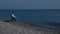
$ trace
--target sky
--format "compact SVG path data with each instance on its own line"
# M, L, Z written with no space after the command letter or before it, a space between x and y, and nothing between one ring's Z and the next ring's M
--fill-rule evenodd
M0 9L60 9L60 0L0 0Z

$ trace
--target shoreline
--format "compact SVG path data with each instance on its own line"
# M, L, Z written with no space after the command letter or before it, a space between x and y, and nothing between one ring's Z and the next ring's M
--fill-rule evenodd
M27 23L22 22L18 21L17 22L19 23L11 23L14 24L21 25L19 24L27 25L32 27L33 25L33 27L37 27L40 28L38 27L46 28L54 30L60 30L60 28L56 28L52 27L54 28L48 26L38 25ZM3 20L5 19L0 19L0 21L7 22L5 21L9 19ZM8 21L8 23L9 23L9 22Z
M51 29L60 30L60 28L53 27L45 25L39 25L27 23L23 21L21 21L22 23L35 26L40 27L47 28ZM9 21L11 19L7 19L2 17L2 19L0 16L0 21L6 22L8 20ZM20 22L19 20L18 22Z
M38 31L36 33L39 34L41 32L39 31L44 32L49 32L53 33L51 32L55 33L59 33L60 31L60 30L56 29L53 29L42 26L35 25L33 24L29 24L22 22L18 21L20 22L6 22L2 20L0 20L0 25L3 25L1 26L0 26L1 28L4 24L4 27L2 28L6 28L7 26L10 27L11 27L11 29L14 27L15 30L15 27L18 29L21 29L21 27L23 32L25 30L28 34L28 29L30 33L31 30L33 33L35 33L35 31ZM17 27L18 27L19 28L17 28ZM13 32L14 32L14 31L13 30ZM12 26L12 25L13 25L13 26ZM8 28L7 28L7 29L8 29ZM33 32L33 31L34 31L34 32Z

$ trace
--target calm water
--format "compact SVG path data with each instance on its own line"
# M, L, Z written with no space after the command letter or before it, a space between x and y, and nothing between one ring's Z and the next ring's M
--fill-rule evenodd
M53 27L60 28L60 9L40 9L28 10L27 9L25 10L21 9L23 10L19 9L11 10L6 9L2 10L4 9L0 9L0 17L9 18L10 18L11 14L13 14L14 13L17 18L21 21L26 22L24 23L29 23L37 25L43 25L48 26L46 25Z

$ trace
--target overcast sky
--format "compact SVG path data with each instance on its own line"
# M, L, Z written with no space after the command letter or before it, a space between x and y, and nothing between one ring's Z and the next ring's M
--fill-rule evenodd
M60 0L0 0L0 9L60 9Z

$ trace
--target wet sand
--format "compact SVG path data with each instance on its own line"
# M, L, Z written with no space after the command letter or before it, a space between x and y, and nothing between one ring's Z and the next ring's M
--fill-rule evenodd
M7 22L0 20L0 34L60 34L60 30L58 29L53 29L41 26L37 26L32 24L28 24L21 22Z

